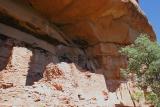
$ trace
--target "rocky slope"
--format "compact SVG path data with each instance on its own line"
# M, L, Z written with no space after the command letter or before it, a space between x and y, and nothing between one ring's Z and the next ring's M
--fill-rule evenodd
M67 63L60 60L70 60L68 59L62 59L67 57L61 56L56 56L53 54L42 49L33 47L23 42L1 35L0 36L0 67L1 71L0 72L0 107L130 107L142 105L140 106L145 107L149 107L142 100L140 103L133 100L132 95L137 89L135 87L132 81L108 80L105 79L104 75L100 74L92 73L88 70L81 67L80 65L85 63L80 61L76 64L71 62Z
M60 62L53 54L40 49L35 48L28 45L24 43L1 35L0 48L4 50L0 52L0 58L4 60L0 62L1 67L0 76L0 107L123 107L128 106L130 107L142 105L145 107L144 100L138 103L132 99L132 94L136 89L131 81L115 81L107 80L106 82L104 75L100 74L96 74L84 69L76 64L72 63Z

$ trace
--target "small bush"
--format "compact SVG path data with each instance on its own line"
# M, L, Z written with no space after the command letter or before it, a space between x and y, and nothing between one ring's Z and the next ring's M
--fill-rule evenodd
M144 96L144 95L142 91L137 91L135 92L131 95L133 99L134 100L138 102L145 97Z
M147 103L148 102L152 104L157 105L158 105L158 99L157 95L153 92L149 92L146 96Z

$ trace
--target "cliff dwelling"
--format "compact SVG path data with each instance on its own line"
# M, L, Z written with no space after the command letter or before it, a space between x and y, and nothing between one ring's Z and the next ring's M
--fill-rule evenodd
M0 107L133 107L137 107L130 94L132 88L130 84L124 82L120 85L121 82L120 77L120 68L123 68L127 66L127 58L119 53L120 48L130 44L136 39L139 34L143 33L147 33L152 41L156 39L155 34L145 15L140 8L137 0L13 0L0 0L0 89L0 97ZM107 93L111 92L110 95ZM17 94L19 89L19 94Z

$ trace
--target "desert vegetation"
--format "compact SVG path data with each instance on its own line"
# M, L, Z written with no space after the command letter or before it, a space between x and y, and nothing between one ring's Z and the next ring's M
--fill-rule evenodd
M150 41L150 40L146 34L141 34L135 41L134 43L128 46L121 48L120 52L122 55L126 55L128 59L128 64L127 68L121 70L121 75L122 73L123 78L127 78L129 74L135 74L135 81L138 87L142 90L143 90L144 95L147 102L152 104L156 106L156 107L160 107L160 45L155 41ZM136 92L134 96L137 100L142 96L140 92Z

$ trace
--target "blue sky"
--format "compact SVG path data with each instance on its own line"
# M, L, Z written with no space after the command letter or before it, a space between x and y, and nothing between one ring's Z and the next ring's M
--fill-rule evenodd
M139 0L140 6L141 8L144 12L153 28L156 34L158 42L160 43L160 0Z

